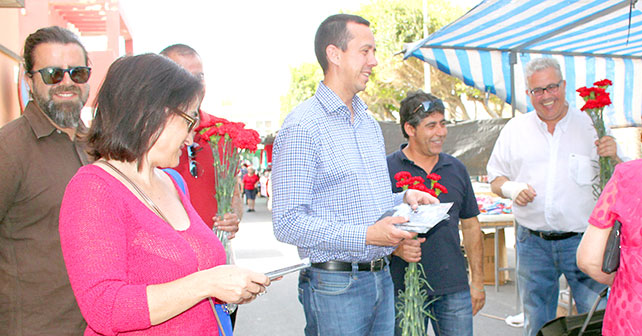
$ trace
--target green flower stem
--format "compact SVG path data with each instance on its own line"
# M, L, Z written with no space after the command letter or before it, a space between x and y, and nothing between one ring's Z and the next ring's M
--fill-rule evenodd
M428 310L429 305L435 301L426 302L428 298L427 288L432 289L425 279L425 273L423 267L420 263L409 263L405 270L404 281L405 291L399 291L399 299L396 305L398 322L404 336L421 336L426 335L426 326L425 322L426 318L434 318Z
M614 163L612 159L607 157L600 157L598 163L600 169L598 179L593 185L593 193L596 199L598 198L612 175L614 170ZM603 108L595 109L587 110L588 114L592 120L598 139L600 139L607 135L603 119Z
M212 137L210 143L214 159L215 183L215 197L217 204L217 216L222 219L225 214L232 212L232 200L237 183L238 166L240 158L240 151L234 147L230 138L226 135L222 140L220 136ZM226 231L219 230L214 227L217 236L225 248L228 263L231 262L231 248ZM223 141L222 145L219 141Z

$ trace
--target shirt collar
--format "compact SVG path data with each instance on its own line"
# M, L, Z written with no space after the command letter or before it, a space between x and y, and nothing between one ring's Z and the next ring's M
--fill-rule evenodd
M34 101L30 101L27 105L24 112L24 116L27 120L37 138L39 139L51 135L56 129L56 128L45 115L44 113L37 105Z
M567 129L570 122L572 110L569 105L567 110L566 115L556 123L555 128L555 130L559 130L562 132L566 132ZM537 124L543 131L548 132L548 127L546 123L540 119L541 118L537 115L537 111L533 111L532 113L535 113L535 116Z
M436 171L442 167L447 166L452 164L452 159L447 155L445 155L442 151L439 155L438 161L433 168L433 171ZM399 151L397 151L396 155L398 155L401 161L406 162L404 163L413 164L414 166L415 163L407 157L403 151L404 148L408 146L408 143L403 143L400 147ZM426 172L429 174L432 172Z
M315 95L323 107L326 112L331 113L345 113L349 114L349 110L345 103L341 100L337 94L328 87L321 81L318 87ZM367 106L359 96L355 95L352 99L352 106L356 117L366 112Z

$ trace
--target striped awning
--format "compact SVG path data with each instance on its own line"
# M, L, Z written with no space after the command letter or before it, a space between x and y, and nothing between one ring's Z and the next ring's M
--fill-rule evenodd
M485 92L491 92L523 112L534 110L525 93L526 88L522 66L535 57L554 57L560 62L567 85L567 99L571 105L582 107L583 101L574 89L585 86L592 86L594 82L606 78L610 79L615 84L609 89L613 103L606 115L607 123L614 127L642 126L642 12L634 7L634 0L485 0L462 17L423 40L406 46L405 59L412 56L422 59L445 73L460 78L466 84Z

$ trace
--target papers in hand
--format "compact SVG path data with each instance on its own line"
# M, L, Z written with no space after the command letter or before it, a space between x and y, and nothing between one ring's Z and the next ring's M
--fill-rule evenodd
M449 218L448 212L454 203L450 202L448 203L443 203L423 205L418 206L417 210L412 210L408 204L403 203L393 208L393 216L403 216L409 219L409 222L394 225L398 228L407 231L421 233L425 233L440 222Z
M311 265L309 258L304 258L298 263L278 269L265 273L266 277L267 275L270 280L272 280L279 277L284 275L290 273L306 268L310 267Z

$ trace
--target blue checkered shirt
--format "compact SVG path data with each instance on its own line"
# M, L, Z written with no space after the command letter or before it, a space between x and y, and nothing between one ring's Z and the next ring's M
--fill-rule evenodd
M280 241L298 246L300 257L310 257L312 262L323 262L333 260L352 262L366 262L391 254L395 247L366 245L366 233L368 226L373 225L384 212L403 200L403 194L393 194L390 188L383 137L379 125L368 113L366 104L357 95L353 99L354 120L351 124L349 109L334 92L321 82L314 96L298 106L287 116L274 142L272 179L273 187L273 221L275 237Z

